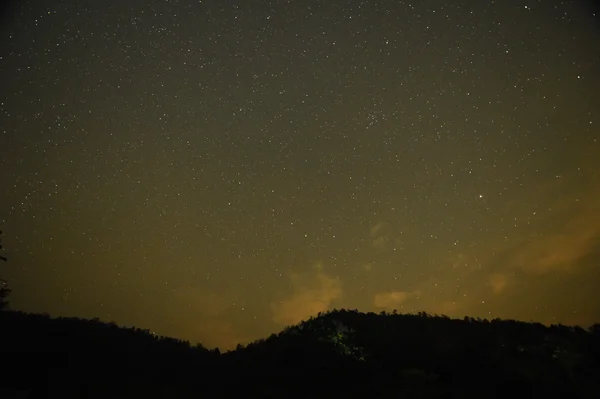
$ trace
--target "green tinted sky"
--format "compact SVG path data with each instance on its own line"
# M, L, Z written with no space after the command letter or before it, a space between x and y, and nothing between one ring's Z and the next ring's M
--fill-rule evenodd
M391 310L506 318L587 325L600 320L600 76L599 18L585 2L515 1L233 1L64 1L17 1L5 14L0 30L0 219L9 260L0 273L13 289L13 309L109 320L223 348L262 337L324 310L344 307L370 311Z

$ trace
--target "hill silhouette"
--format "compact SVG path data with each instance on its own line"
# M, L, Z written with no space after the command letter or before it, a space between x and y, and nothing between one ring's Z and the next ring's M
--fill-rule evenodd
M499 398L511 395L546 398L595 398L600 396L600 325L587 329L559 325L547 326L510 320L453 319L425 314L363 313L356 310L334 310L286 328L281 332L225 353L171 338L158 336L147 330L121 327L95 319L59 318L13 311L0 311L0 352L4 369L0 376L0 393L3 397L118 398L234 397L265 398L397 397L408 398Z

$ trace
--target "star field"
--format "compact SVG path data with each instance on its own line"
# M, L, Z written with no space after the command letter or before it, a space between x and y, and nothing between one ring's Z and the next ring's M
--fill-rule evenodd
M355 308L366 311L428 312L453 316L496 317L587 326L599 321L600 257L600 64L598 16L585 2L504 1L500 2L383 1L193 1L101 2L64 0L15 2L6 12L0 31L0 219L8 262L0 273L10 284L12 309L108 320L226 349L264 336L330 308Z

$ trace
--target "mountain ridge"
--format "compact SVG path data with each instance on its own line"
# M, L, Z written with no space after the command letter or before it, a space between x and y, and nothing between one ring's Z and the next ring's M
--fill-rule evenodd
M59 318L13 311L0 312L0 353L11 370L1 377L0 387L58 394L62 397L100 397L109 391L120 393L116 397L190 397L200 392L215 397L233 397L244 391L247 397L328 397L342 395L349 397L469 397L503 397L518 391L529 397L596 397L600 390L600 325L596 324L586 330L577 326L545 325L512 320L463 318L459 319L427 314L366 313L342 309L324 312L272 335L224 353L170 337L163 337L135 327L126 328L95 319ZM220 383L225 379L236 383Z

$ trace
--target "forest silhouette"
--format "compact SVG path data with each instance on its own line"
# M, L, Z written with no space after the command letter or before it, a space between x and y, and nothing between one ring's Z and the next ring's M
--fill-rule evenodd
M0 376L0 395L4 398L207 398L294 398L369 397L392 398L500 398L509 396L549 398L598 398L600 393L600 324L587 329L557 325L548 326L511 320L458 319L426 314L362 313L357 310L334 310L289 327L278 333L225 353L173 338L158 336L147 330L123 327L96 319L54 318L47 315L5 310L0 313L0 352L4 369Z

